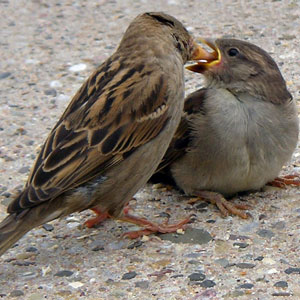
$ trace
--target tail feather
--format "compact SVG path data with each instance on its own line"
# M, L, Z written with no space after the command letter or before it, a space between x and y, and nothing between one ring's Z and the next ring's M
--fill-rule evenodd
M15 214L12 214L8 216L0 223L0 256L7 250L11 247L24 235L34 227L32 226L28 226L28 220L26 216L23 218L18 219Z
M11 247L24 235L29 231L34 228L52 220L62 216L62 210L58 209L58 208L55 202L52 206L48 202L39 206L26 209L19 214L13 213L7 216L0 224L0 257L7 250Z

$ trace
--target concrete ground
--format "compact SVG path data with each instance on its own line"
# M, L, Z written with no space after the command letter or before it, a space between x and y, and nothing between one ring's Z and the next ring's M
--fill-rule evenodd
M123 239L121 234L134 227L128 224L109 220L96 229L82 229L81 225L92 212L83 212L33 230L19 241L17 245L0 258L0 299L14 298L35 300L46 299L210 299L300 299L300 190L295 188L280 189L267 187L262 191L244 196L239 198L252 206L250 220L242 220L237 217L222 218L218 210L212 205L189 205L184 197L177 192L146 185L131 204L137 214L158 222L169 214L173 223L191 213L195 215L195 220L183 234L154 236L136 241ZM4 218L6 206L16 191L22 188L40 146L74 94L93 69L113 53L130 21L138 14L147 11L164 11L180 19L195 36L214 37L226 36L239 38L255 43L269 52L278 63L286 80L290 91L299 104L300 96L300 53L299 49L300 1L283 1L187 0L145 1L121 0L117 1L41 0L0 0L0 219ZM201 87L202 82L199 74L192 74L186 71L186 94ZM290 163L284 167L283 173L300 172L300 150L298 146Z

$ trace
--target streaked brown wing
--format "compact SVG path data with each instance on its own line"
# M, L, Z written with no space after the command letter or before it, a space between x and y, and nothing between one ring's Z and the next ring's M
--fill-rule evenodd
M87 81L76 94L61 118L48 137L38 157L29 177L26 187L20 195L9 205L8 212L19 212L26 208L38 205L42 202L52 199L69 190L105 173L110 168L119 163L138 147L148 142L159 134L168 120L167 83L161 72L148 70L146 78L143 65L132 67L126 64L126 60L117 57L113 57L104 63Z

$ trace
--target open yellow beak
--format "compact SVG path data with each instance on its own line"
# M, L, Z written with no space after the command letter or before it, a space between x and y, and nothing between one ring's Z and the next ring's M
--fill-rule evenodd
M200 46L198 44L193 56L193 60L198 60L197 64L187 66L186 69L187 69L194 72L202 73L207 69L212 66L218 64L221 60L221 55L220 51L213 41L209 39L200 38L199 41L206 45L214 51L210 52L209 52Z

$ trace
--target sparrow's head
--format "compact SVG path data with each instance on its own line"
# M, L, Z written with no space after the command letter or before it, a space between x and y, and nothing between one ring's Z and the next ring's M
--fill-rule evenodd
M281 103L292 98L287 90L285 82L276 63L267 52L255 45L244 41L233 39L219 39L215 40L205 39L201 39L202 43L206 44L213 51L207 51L213 59L200 61L196 64L186 67L192 71L201 73L205 76L207 87L225 88L235 93L248 93L266 101L270 101L274 103Z
M175 18L167 14L160 12L147 12L136 17L128 28L123 38L119 48L123 47L127 47L131 45L136 44L140 41L139 45L145 47L151 47L159 49L159 48L164 49L164 51L168 53L169 47L173 47L173 49L181 55L184 63L190 60L194 60L207 59L207 52L202 49L194 40L182 23ZM133 46L137 49L137 45Z

